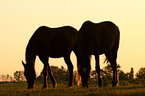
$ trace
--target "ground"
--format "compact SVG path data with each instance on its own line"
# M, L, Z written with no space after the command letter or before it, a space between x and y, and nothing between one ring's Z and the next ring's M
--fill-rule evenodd
M131 85L123 86L111 87L110 85L108 86L103 86L102 88L98 88L96 84L91 84L89 88L83 88L79 86L75 85L73 86L75 87L68 88L66 84L67 83L58 83L58 87L54 88L53 89L52 84L49 84L48 88L46 89L41 89L43 83L36 82L35 84L35 88L33 89L28 90L27 87L27 83L25 82L21 82L19 83L0 83L0 96L94 96L98 95L100 96L105 95L103 96L121 95L126 96L131 95L145 95L145 86L141 85Z

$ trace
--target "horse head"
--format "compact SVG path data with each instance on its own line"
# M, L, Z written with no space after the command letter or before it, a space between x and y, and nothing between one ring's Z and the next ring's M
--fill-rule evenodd
M28 62L25 64L22 60L22 64L24 67L24 74L26 78L28 86L27 88L30 89L32 89L34 85L34 83L36 76L34 68L34 64L32 67L33 62Z
M90 68L91 70L90 63L90 58L88 57L84 57L86 58L80 58L80 62L78 63L80 63L80 67L79 72L81 77L82 83L82 87L88 87L88 82L90 75Z

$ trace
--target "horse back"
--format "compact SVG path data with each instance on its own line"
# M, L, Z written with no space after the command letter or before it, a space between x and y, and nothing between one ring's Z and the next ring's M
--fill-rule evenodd
M76 41L77 31L75 28L68 26L61 27L57 28L51 28L44 26L42 26L38 28L35 32L30 39L28 44L27 47L27 51L29 55L30 53L30 51L39 56L46 56L55 58L62 57L68 54L70 54L70 53L72 50L74 46Z
M119 35L118 37L119 31L119 30L117 26L113 23L109 21L107 21L99 23L94 23L90 21L85 21L87 22L84 22L80 30L79 31L79 35L78 35L80 39L79 41L80 43L79 42L81 49L80 47L80 52L85 53L85 52L89 54L103 54L111 50L115 45L116 43L116 46L118 41Z
M95 25L97 26L96 30L99 35L98 36L100 44L98 45L99 47L100 53L104 53L109 51L113 49L111 48L114 48L115 45L116 47L119 46L119 30L117 26L112 22L108 21L104 21L106 22L102 22Z

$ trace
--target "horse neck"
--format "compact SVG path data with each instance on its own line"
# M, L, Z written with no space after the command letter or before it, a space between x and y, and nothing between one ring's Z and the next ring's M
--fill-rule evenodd
M35 60L36 56L35 56L30 55L26 56L26 65L27 63L29 67L29 64L31 66L35 66Z
M35 59L36 59L36 55L33 54L30 54L30 53L26 53L26 64L27 64L27 66L31 66L33 69L35 65ZM33 66L33 67L32 67Z
M27 46L26 51L26 63L32 62L29 64L33 64L34 65L35 64L36 54L35 49L36 51L35 46L32 46L30 42Z

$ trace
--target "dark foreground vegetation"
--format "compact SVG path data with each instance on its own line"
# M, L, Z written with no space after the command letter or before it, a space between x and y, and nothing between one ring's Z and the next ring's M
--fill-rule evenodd
M98 88L95 82L89 82L90 86L89 88L81 88L80 86L74 85L74 87L69 88L65 87L67 86L67 82L58 82L58 87L54 88L53 89L52 85L50 81L47 89L41 89L43 85L43 83L36 81L35 84L35 88L30 90L27 89L27 84L26 82L12 83L0 83L0 96L94 96L98 95L103 96L101 95L106 96L121 95L126 96L131 95L129 96L145 95L145 86L140 84L129 84L125 86L121 85L120 85L116 87L111 87L111 83L107 85L102 87L103 88Z

